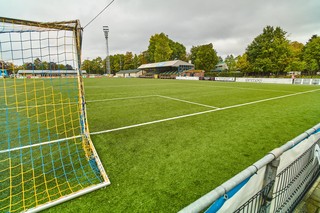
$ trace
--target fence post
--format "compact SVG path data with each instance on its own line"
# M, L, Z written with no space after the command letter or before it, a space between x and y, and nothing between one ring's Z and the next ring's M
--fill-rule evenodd
M273 197L273 193L274 185L277 173L277 169L280 163L280 158L276 158L268 164L267 163L264 179L263 184L263 188L267 187L268 185L272 183L272 185L263 193L261 203L262 201L262 204L259 212L264 213L269 213L270 211L270 205L272 201Z

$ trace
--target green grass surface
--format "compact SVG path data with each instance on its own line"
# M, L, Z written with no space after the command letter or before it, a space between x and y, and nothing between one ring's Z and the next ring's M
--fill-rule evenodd
M163 122L91 136L96 148L111 181L109 186L47 210L47 212L176 212L218 186L262 157L275 148L279 146L320 122L320 90L313 92L261 102ZM91 132L106 130L210 110L211 108L160 97L155 95L161 95L221 108L302 92L319 89L320 86L231 83L200 81L187 81L144 79L86 79L85 84L89 123ZM103 99L110 99L102 101L94 102ZM136 97L129 99L125 97Z

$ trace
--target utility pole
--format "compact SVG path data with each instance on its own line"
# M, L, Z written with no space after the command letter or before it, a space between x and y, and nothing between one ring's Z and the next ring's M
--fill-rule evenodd
M103 26L103 29L106 41L106 51L107 55L106 60L106 73L110 75L111 74L110 67L110 61L109 54L108 39L109 27L107 26Z

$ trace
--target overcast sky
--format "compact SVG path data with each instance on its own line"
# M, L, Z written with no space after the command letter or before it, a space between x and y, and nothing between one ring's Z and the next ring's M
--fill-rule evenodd
M110 54L124 53L128 51L138 54L147 49L151 35L163 32L173 40L185 45L189 53L191 46L213 43L215 49L223 58L229 54L238 55L244 53L247 46L257 35L261 34L264 27L268 25L279 26L288 33L288 38L293 41L298 41L305 44L312 35L316 34L320 35L320 0L211 0L117 0L91 24L84 29L83 48L83 59L99 57L106 57L105 42L102 26L106 25L110 27L109 38L109 44ZM79 19L83 27L112 0L0 0L0 16L37 21L59 21Z

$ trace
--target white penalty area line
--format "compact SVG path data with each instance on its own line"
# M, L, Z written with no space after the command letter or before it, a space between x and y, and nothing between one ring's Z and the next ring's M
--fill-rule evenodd
M246 106L264 102L276 100L294 96L299 95L315 92L320 90L320 89L314 89L316 90L311 90L303 92L299 92L297 93L280 96L254 101L241 104L238 104L230 106L219 108L214 109L200 112L183 115L169 118L152 121L133 125L106 130L103 131L91 132L91 135L95 135L112 132L139 127L148 125L158 123L185 118L200 115L209 113L217 111L219 111Z
M168 99L177 101L191 104L210 108L218 109L219 107L212 106L199 103L189 101L181 99L171 97L167 96L159 95L155 95L159 97Z
M158 97L173 100L190 104L201 106L209 108L212 108L217 109L218 107L207 105L199 103L189 101L181 99L171 97L167 96L159 95L146 95L144 96L134 96L130 97L116 98L105 99L97 100L90 100L85 102L89 103L102 102L113 101L120 100L137 99L141 98Z
M201 106L211 108L219 108L217 107L198 103L184 100L167 96L159 95L146 95L144 96L136 96L117 98L102 99L94 100L86 100L86 104L87 103L104 102L121 100L138 99L142 98L157 97L169 99L173 100ZM68 103L59 103L55 104L46 104L36 105L24 106L12 107L4 108L0 108L0 111L11 110L15 110L20 109L41 107L52 106L65 105L70 104ZM70 102L71 105L72 104L80 104L77 102Z
M30 108L42 107L51 106L68 105L70 103L65 102L66 103L48 104L35 105L25 106L12 107L4 108L0 108L0 111L11 110L23 109ZM158 95L147 95L145 96L134 96L130 97L116 98L105 99L91 100L86 100L86 103L102 102L111 101L120 100L135 99L151 97L155 97ZM79 104L79 102L70 102L71 105L72 104Z

